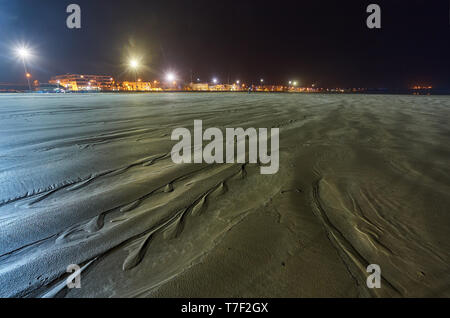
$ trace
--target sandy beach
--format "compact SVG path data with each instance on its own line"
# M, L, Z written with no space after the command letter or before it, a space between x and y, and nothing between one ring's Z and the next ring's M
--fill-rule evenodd
M215 94L164 93L160 94L77 94L58 95L0 94L0 297L450 297L450 96L278 94L219 93ZM169 155L173 146L170 133L178 127L192 128L194 120L202 120L205 127L280 128L280 167L278 174L261 176L259 164L174 164ZM66 267L77 263L82 269L80 290L65 288ZM382 271L382 289L368 289L366 266L378 263Z

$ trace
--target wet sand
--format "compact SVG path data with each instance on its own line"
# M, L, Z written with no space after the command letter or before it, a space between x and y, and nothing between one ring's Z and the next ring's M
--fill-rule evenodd
M450 96L256 94L177 94L113 95L0 95L0 296L9 297L450 297L450 125ZM261 175L258 164L195 164L175 165L169 156L174 143L169 137L175 128L184 127L192 129L194 120L202 119L204 127L280 128L280 171L274 175ZM368 289L366 285L366 266L377 263L382 269L382 289ZM82 289L65 289L66 268L69 264L80 264Z

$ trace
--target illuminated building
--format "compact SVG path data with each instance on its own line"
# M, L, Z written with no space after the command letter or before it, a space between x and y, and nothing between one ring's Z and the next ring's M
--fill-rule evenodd
M130 82L126 81L121 83L120 86L120 90L123 91L159 91L163 90L158 86L159 82L156 81L152 83L153 82L146 82L138 80L137 82Z
M58 84L70 91L109 91L113 90L114 86L114 80L111 76L91 75L65 74L67 75L53 76L49 82L51 84Z
M209 91L209 84L207 83L190 83L189 87L187 88L193 91Z
M432 89L432 86L421 86L417 85L412 88L414 90L427 90Z
M227 91L226 85L222 84L215 84L217 85L213 85L209 86L209 90L212 91Z
M266 86L264 87L264 91L273 92L283 92L285 89L285 87L281 85L269 85L271 86Z

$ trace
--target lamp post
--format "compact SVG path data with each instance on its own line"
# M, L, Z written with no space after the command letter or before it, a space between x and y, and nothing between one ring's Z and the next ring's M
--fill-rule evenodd
M166 79L168 82L172 82L175 81L176 77L175 78L175 74L170 72L171 73L167 73L166 75Z
M167 84L165 85L168 85L169 89L175 89L176 87L176 81L177 79L175 73L171 72L167 72L169 73L166 73L165 77Z
M22 61L24 67L25 75L27 79L29 90L30 92L31 90L31 85L30 81L31 75L32 74L28 73L26 62L27 58L31 55L29 50L27 48L23 47L17 49L17 54L18 56Z
M137 61L138 60L132 59L129 64L130 68L133 70L134 70L135 75L135 79L136 91L138 90L137 85L137 73L139 66L139 62Z

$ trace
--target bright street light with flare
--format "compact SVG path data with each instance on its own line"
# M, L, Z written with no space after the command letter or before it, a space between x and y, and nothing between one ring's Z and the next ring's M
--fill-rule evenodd
M175 81L176 77L174 73L167 73L166 76L166 80L169 82Z
M129 66L134 69L137 69L139 66L139 62L136 60L134 59L129 62Z
M31 84L30 82L31 74L29 74L27 69L26 60L31 56L31 52L27 47L23 46L19 47L18 47L15 49L17 57L19 57L22 61L24 67L25 75L27 79L29 89L31 92Z

